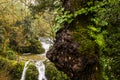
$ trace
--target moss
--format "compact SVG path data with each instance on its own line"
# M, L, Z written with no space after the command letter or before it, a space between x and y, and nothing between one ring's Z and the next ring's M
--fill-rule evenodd
M10 60L3 58L0 56L0 70L5 70L3 71L11 77L11 79L9 80L20 80L24 66L24 62L19 62L12 60ZM53 65L55 64L53 64L49 62L50 63L45 63L46 67L46 76L48 80L70 80L68 76L67 78L67 75L60 71L56 69L57 68ZM26 72L26 80L38 80L38 71L35 66L35 65L30 64L29 63L28 68Z
M45 49L43 48L41 43L40 42L40 41L33 39L34 40L30 40L31 45L30 45L29 49L30 47L30 52L33 53L37 54L44 53Z
M26 79L24 80L38 80L38 71L34 65L29 65L29 66L26 72Z
M84 54L89 57L95 54L96 53L96 49L95 49L97 45L96 44L94 41L95 40L91 40L93 39L89 36L88 31L88 29L86 27L76 26L73 31L72 34L72 35L74 39L79 45L78 50L80 54Z
M17 63L17 61L11 60L6 59L0 56L0 69L2 70L10 76L11 76L11 80L19 80L20 79L23 68L24 64L23 66L23 63Z
M10 74L14 80L18 80L22 77L21 76L23 69L24 65L21 63L16 63L18 64L13 65L10 71Z
M46 76L48 80L70 80L70 79L67 75L62 72L58 70L57 69L54 65L55 64L48 62L50 63L46 63Z

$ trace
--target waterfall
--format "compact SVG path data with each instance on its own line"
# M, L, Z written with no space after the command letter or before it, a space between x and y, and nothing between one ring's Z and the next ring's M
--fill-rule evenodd
M45 50L45 53L43 54L47 54L46 53L49 49L50 45L54 44L53 43L53 41L52 40L48 38L44 38L40 37L39 40L41 42L42 46Z
M39 73L38 78L38 80L47 80L47 78L45 76L45 66L43 62L44 61L34 61L34 60L31 62L35 62L35 65ZM27 66L30 61L29 61L25 62L25 63L24 67L21 78L20 80L25 80L26 71L28 67Z
M36 69L37 68L39 73L38 78L38 80L47 80L45 76L45 66L42 61L37 61L35 67L36 65Z
M27 66L29 62L28 60L27 63L26 61L24 67L21 78L20 80L25 80L25 77L26 71L28 67Z
M25 62L24 68L22 74L21 79L19 80L25 80L25 77L26 71L28 67L27 66L29 62L35 65L38 71L39 75L38 76L38 80L47 80L47 78L45 76L45 66L43 62L45 60L46 60L46 52L48 51L51 44L49 38L41 38L39 39L41 43L43 48L45 49L45 53L43 54L38 55L41 56L45 59L43 60L40 61L32 60ZM24 55L29 55L30 53L26 54Z

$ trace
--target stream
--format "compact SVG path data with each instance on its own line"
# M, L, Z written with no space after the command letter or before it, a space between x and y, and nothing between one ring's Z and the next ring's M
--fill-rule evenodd
M29 62L30 61L26 61L24 67L21 78L20 80L25 80L26 71L28 67L27 66Z
M39 40L41 43L43 48L45 49L45 53L37 55L44 58L41 60L34 60L30 59L30 60L25 62L24 68L22 73L21 78L20 80L25 80L26 71L29 67L27 65L34 62L34 64L36 67L39 73L38 78L38 80L47 80L47 78L45 76L45 66L43 62L44 61L46 60L46 54L49 49L50 45L52 45L52 43L51 43L49 38L39 38ZM28 55L30 55L29 53Z

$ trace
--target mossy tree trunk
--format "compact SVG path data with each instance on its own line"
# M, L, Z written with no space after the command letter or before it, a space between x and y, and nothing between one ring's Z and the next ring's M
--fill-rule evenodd
M48 51L47 56L56 66L58 69L66 73L71 79L72 80L101 80L100 77L98 57L98 50L97 46L93 40L89 37L87 27L90 24L89 19L89 17L92 15L82 15L75 17L73 21L69 24L66 22L64 23L64 27L57 32L56 36L56 40L52 48ZM78 10L82 8L86 7L87 1L88 0L61 0L62 4L62 5L65 9L65 11L70 11L70 13L73 13Z

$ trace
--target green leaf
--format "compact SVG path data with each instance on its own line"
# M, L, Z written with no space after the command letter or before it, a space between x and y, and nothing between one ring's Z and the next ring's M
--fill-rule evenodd
M93 31L96 32L100 32L101 30L100 26L99 28L97 28L92 25L91 24L88 28Z

